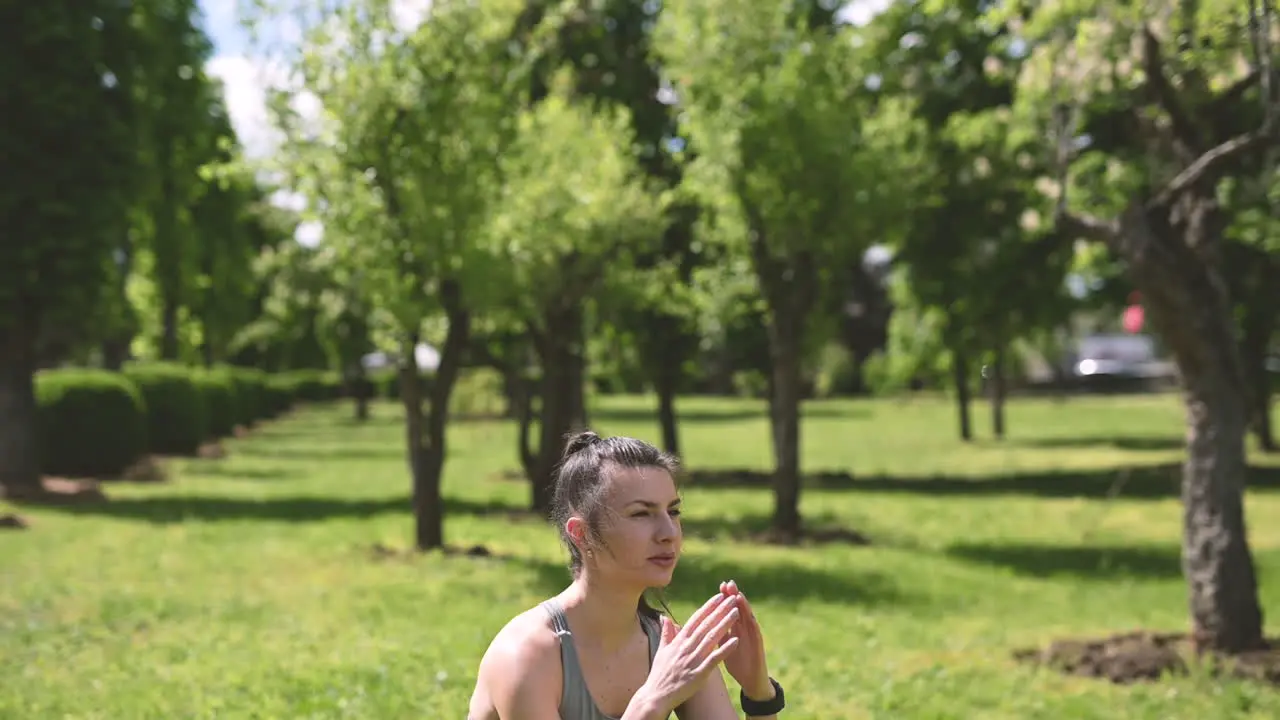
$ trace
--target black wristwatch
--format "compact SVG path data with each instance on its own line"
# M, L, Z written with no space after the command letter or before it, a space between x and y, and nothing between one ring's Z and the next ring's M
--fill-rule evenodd
M755 717L775 715L785 708L785 699L783 689L776 680L771 677L769 679L775 691L775 697L767 701L755 701L748 698L744 691L740 691L740 703L742 711L749 717Z

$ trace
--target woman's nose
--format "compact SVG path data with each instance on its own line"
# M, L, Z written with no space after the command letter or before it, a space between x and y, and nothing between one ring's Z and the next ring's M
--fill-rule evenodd
M671 539L677 536L679 532L679 527L678 520L670 515L664 514L662 519L658 522L658 529L657 533L660 540L666 540Z

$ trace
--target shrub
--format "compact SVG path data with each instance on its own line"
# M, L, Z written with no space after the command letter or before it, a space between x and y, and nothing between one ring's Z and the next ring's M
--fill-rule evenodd
M229 436L237 423L236 410L236 390L232 380L225 372L218 370L200 370L193 373L193 380L203 396L206 415L206 439L216 439Z
M148 446L146 404L138 387L123 374L100 370L82 369L60 369L40 372L36 379L38 437L42 469L45 474L79 477L109 477L119 475L146 453Z
M461 371L451 394L449 405L450 416L459 417L495 417L504 415L507 410L507 401L504 391L503 378L497 370L486 367L472 367Z
M294 384L291 378L286 375L274 374L268 376L264 389L271 416L276 416L290 409L295 399L294 394Z
M322 402L338 399L341 395L341 378L337 373L318 370L298 370L290 373L294 387L294 396L297 400L307 402Z
M160 454L193 455L209 434L205 395L196 382L194 369L171 363L136 363L126 367L123 374L138 387L146 407L147 429L150 452Z
M267 374L260 369L234 366L226 366L220 369L229 376L235 389L236 405L236 423L248 427L271 415L270 404L267 395Z

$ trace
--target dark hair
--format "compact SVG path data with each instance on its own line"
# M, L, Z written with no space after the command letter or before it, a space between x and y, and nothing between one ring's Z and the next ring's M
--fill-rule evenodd
M630 437L613 437L606 439L589 430L570 436L556 472L551 516L570 555L569 568L573 577L578 578L584 565L582 552L568 535L565 526L570 516L579 515L587 524L586 536L589 542L598 542L605 508L603 498L610 471L614 469L660 468L676 478L680 468L679 459L649 443ZM641 596L637 610L655 620L660 613ZM669 610L659 592L658 603L669 614Z

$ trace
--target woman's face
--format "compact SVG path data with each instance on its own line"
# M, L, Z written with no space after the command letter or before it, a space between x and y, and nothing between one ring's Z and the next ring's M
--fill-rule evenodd
M605 507L600 526L599 548L593 554L593 570L611 581L633 584L642 588L666 586L670 583L682 545L682 530L679 517L681 501L670 473L660 468L613 469L603 499Z

